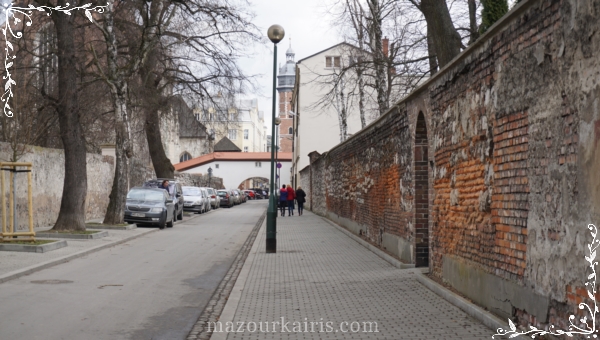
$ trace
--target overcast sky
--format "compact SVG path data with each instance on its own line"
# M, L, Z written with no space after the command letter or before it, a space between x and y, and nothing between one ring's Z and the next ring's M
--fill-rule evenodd
M288 0L284 1L262 0L253 0L253 12L257 15L254 21L266 38L267 28L274 24L278 24L284 27L285 37L283 41L278 44L278 54L277 59L278 67L286 62L285 53L289 47L291 37L291 44L295 54L295 61L299 60L341 42L338 32L330 28L329 19L324 15L325 9L322 5L328 1L320 0ZM259 74L263 75L258 79L258 84L261 88L259 93L248 94L245 98L259 98L259 110L265 112L265 124L270 128L272 109L273 45L270 41L263 46L255 46L253 58L241 60L240 64L247 74Z
M256 16L254 23L258 26L265 37L268 27L277 23L285 28L285 39L278 44L278 53L277 60L278 66L286 62L285 54L290 44L290 37L292 48L295 53L295 62L343 41L339 32L331 26L331 18L327 13L327 5L332 3L336 0L286 0L282 1L266 0L252 0L252 10ZM265 112L265 123L268 127L268 134L270 134L272 107L271 97L272 93L273 44L269 42L268 44L255 46L254 51L249 51L254 57L241 60L240 63L247 74L261 75L258 79L259 90L255 93L247 94L245 98L258 98L259 104L259 110ZM511 9L514 4L515 0L508 0Z

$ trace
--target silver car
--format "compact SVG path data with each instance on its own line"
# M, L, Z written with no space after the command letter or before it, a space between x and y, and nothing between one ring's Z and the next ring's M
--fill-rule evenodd
M202 188L205 189L206 189L207 192L210 200L211 207L212 209L216 209L219 208L220 204L220 198L217 194L217 190L213 188L207 187Z
M207 211L207 205L208 201L206 191L198 187L186 186L182 187L184 200L184 210L196 212L201 214Z

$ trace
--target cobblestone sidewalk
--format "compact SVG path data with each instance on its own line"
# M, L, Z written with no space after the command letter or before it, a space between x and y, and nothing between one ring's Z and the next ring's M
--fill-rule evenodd
M277 254L265 254L265 229L263 225L246 264L246 275L242 272L239 283L243 288L239 299L230 299L228 308L235 308L235 316L232 323L222 317L221 321L222 332L214 332L211 339L438 339L488 339L495 333L419 283L413 270L401 270L388 263L335 228L318 216L306 211L303 216L277 217ZM228 326L233 332L226 332Z

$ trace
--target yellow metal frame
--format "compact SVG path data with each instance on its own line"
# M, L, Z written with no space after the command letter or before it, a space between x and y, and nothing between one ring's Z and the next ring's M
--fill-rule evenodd
M4 242L17 241L35 241L35 234L33 226L33 215L32 192L32 163L14 162L0 162L0 168L5 169L5 167L11 168L10 174L9 197L9 221L7 227L6 216L5 176L4 170L0 170L0 184L1 208L2 218L1 216L2 231L0 234L0 240ZM16 232L17 226L14 225L13 206L13 177L18 167L26 167L29 171L27 172L28 186L28 202L29 224L29 232ZM29 238L17 238L23 236Z

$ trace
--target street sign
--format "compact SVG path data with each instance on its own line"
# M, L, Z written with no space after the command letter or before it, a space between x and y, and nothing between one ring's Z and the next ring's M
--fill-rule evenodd
M277 168L282 168L282 164L281 163L277 163Z

